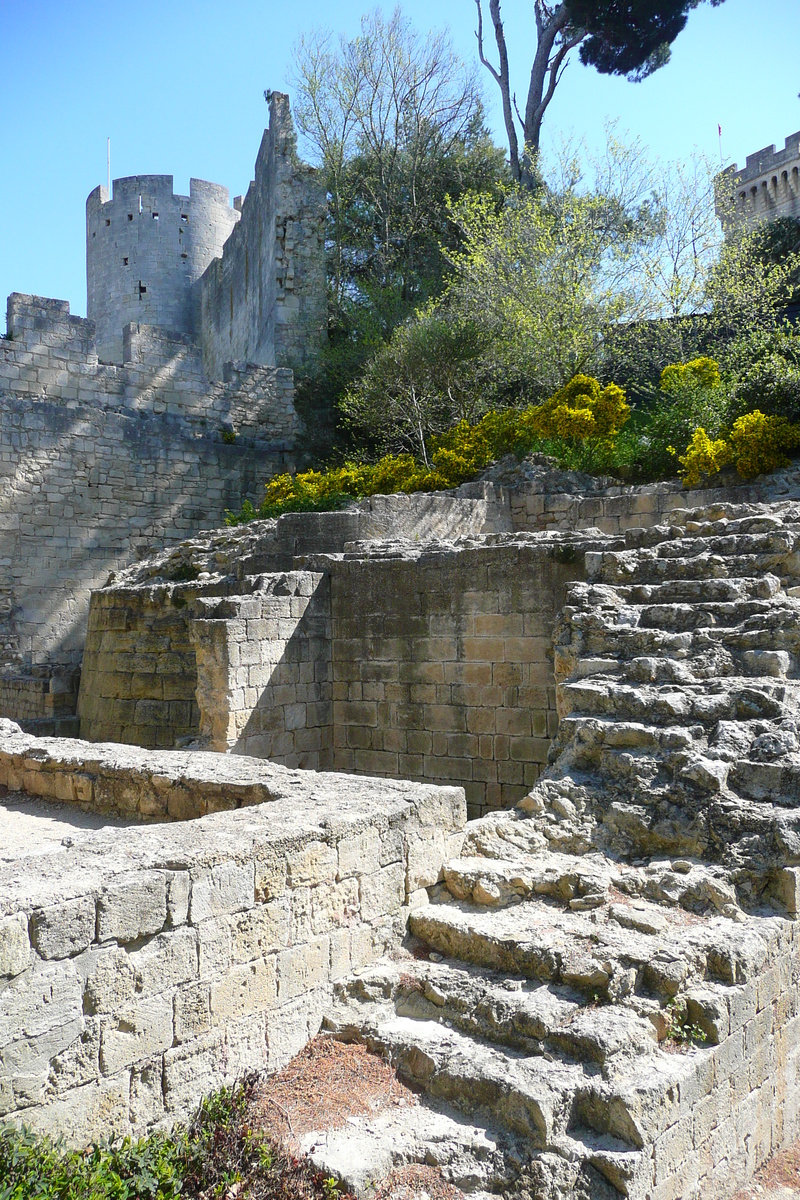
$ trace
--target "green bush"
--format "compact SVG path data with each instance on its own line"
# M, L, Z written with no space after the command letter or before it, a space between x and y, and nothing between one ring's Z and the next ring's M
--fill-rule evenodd
M335 1195L347 1200L333 1180L326 1179L306 1161L287 1156L265 1131L251 1127L250 1116L259 1077L251 1074L233 1089L224 1088L204 1100L189 1127L178 1126L169 1134L158 1132L139 1140L128 1138L115 1142L105 1141L83 1150L69 1150L64 1143L9 1125L0 1125L0 1200L177 1200L222 1200L236 1184L249 1200L330 1200Z
M722 381L716 361L703 357L684 364L676 364L666 367L662 373L659 393L645 411L646 423L642 428L642 460L646 465L646 475L651 478L663 478L676 474L677 464L675 451L688 446L696 429L701 426L712 440L718 438L728 424L730 413L730 399L728 389Z
M621 389L612 384L603 388L593 377L578 375L542 405L489 412L473 425L464 419L442 434L428 438L429 462L420 462L410 454L386 455L373 464L349 463L323 471L312 471L275 476L267 483L264 501L258 509L247 501L239 512L226 514L227 525L241 524L256 518L272 518L286 512L332 510L351 500L377 494L442 490L456 487L474 478L491 463L508 454L522 455L543 447L557 456L576 452L578 447L611 456L614 441L631 413Z

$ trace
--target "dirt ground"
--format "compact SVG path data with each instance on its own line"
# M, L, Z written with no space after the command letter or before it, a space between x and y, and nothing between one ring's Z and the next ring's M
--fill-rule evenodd
M414 1092L401 1082L390 1065L361 1045L341 1043L329 1038L317 1037L283 1071L263 1081L256 1105L256 1119L283 1138L290 1148L298 1148L297 1138L306 1133L328 1131L345 1125L350 1117L373 1116L389 1108L395 1108L418 1103ZM444 1180L436 1169L423 1165L410 1165L392 1171L372 1195L372 1200L460 1200L464 1193Z
M131 824L122 819L85 812L69 804L36 799L24 794L3 791L0 795L0 864L33 854L52 853L61 849L63 840L90 831Z

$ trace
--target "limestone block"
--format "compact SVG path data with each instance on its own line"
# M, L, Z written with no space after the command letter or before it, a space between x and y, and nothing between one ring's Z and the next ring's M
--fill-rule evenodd
M125 1067L171 1047L173 1042L173 997L165 995L138 1000L116 1009L112 1016L103 1019L101 1031L100 1063L102 1072L108 1076L112 1076Z
M156 936L144 946L131 955L130 960L135 971L136 993L144 997L159 993L196 979L198 974L198 941L196 929L182 928L173 932Z
M323 842L314 841L294 852L289 858L287 863L290 886L294 887L306 884L315 884L334 881L337 873L337 854L335 848Z
M0 920L0 976L13 977L22 973L30 965L31 951L28 930L28 922L23 912Z
M225 1081L224 1031L218 1030L166 1051L164 1058L163 1081L165 1110L169 1113L183 1113L194 1107L201 1096L209 1093Z
M338 877L342 879L348 876L372 872L380 865L381 842L380 835L375 828L370 827L360 832L342 839L338 844Z
M48 1088L63 1093L97 1079L100 1073L99 1059L100 1043L100 1018L91 1017L86 1019L79 1034L64 1050L53 1057L49 1067Z
M32 969L11 980L0 993L0 1043L5 1058L12 1041L27 1047L26 1054L32 1057L51 1056L60 1052L73 1040L81 1028L83 1013L81 980L73 965L64 967L51 965Z
M232 960L232 946L231 923L227 916L201 923L197 928L200 978L204 979L216 976L226 971Z
M97 903L97 926L98 940L102 942L113 938L121 942L130 941L162 930L167 918L167 879L164 872L133 872L119 877L105 889Z
M285 947L289 942L289 909L284 901L274 901L256 907L235 918L231 925L231 953L233 961L238 963L245 962L264 956L273 951Z
M275 1004L277 997L276 968L274 955L266 959L261 959L230 968L223 979L211 986L210 1005L213 1020L218 1023L234 1020L255 1012L264 1011Z
M128 1132L130 1083L130 1076L127 1070L112 1078L104 1078L77 1088L43 1106L25 1111L25 1120L38 1132L56 1139L62 1135L71 1145L84 1145L96 1138L98 1130L103 1130L106 1137L113 1138Z
M370 875L362 876L359 881L361 916L364 921L370 921L377 917L397 912L405 900L405 880L406 874L403 864L396 862Z
M110 1012L131 999L136 991L137 977L135 965L130 955L120 947L115 946L89 953L78 961L86 976L86 1011L93 1014Z
M207 870L193 873L189 920L195 924L223 914L228 914L252 907L254 903L254 868L252 862L246 863L226 862Z
M67 901L55 906L34 910L31 921L31 930L33 945L43 959L61 959L77 954L86 949L94 940L96 923L95 902L93 896L85 896L72 901Z
M353 924L359 919L359 888L357 879L351 878L335 884L327 885L323 884L311 889L310 899L311 925L314 934L321 934Z
M180 988L176 993L174 999L174 1036L177 1043L187 1042L201 1034L206 1033L211 1027L211 985L207 983L197 983Z
M319 937L305 944L281 951L277 957L278 996L280 1003L312 991L328 980L330 967L330 943L328 937Z

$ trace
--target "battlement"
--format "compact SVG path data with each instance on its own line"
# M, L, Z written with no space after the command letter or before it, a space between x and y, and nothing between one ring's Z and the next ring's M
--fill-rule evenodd
M7 299L7 338L12 344L11 349L16 350L19 344L29 345L36 344L47 347L58 348L62 354L84 362L97 361L97 354L94 322L71 314L69 302L50 298L13 292Z
M786 138L784 148L777 152L773 143L747 156L745 166L739 170L734 164L717 176L717 213L726 232L782 217L800 217L800 130Z
M96 323L99 355L102 361L121 363L123 354L122 329L129 322L149 324L195 336L198 317L194 286L211 261L218 255L240 215L230 205L228 188L205 180L191 179L189 196L174 193L172 175L135 175L114 180L112 196L103 186L94 189L87 199L87 310Z

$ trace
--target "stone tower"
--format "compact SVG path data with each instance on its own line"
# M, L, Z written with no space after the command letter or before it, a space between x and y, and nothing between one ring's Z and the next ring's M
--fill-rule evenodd
M96 187L87 199L87 312L96 326L99 359L111 363L123 363L123 327L132 322L188 336L202 348L204 368L209 380L224 379L228 363L286 367L304 373L313 370L327 337L325 250L326 189L319 172L299 160L288 96L275 92L269 94L270 120L259 149L253 179L245 196L236 198L231 208L227 188L192 178L189 197L173 194L173 176L140 175L115 180L111 198L106 188Z
M221 255L224 244L240 216L230 205L228 188L192 178L189 197L173 194L173 176L141 175L114 180L112 198L105 187L97 187L88 196L86 208L87 266L87 315L96 324L99 359L116 364L123 361L123 326L131 322L157 326L166 330L197 336L199 316L198 280L214 258Z
M778 151L771 145L747 156L745 166L739 170L734 164L717 176L717 212L726 234L740 228L753 228L762 223L785 217L800 218L800 130L786 138L784 148Z

